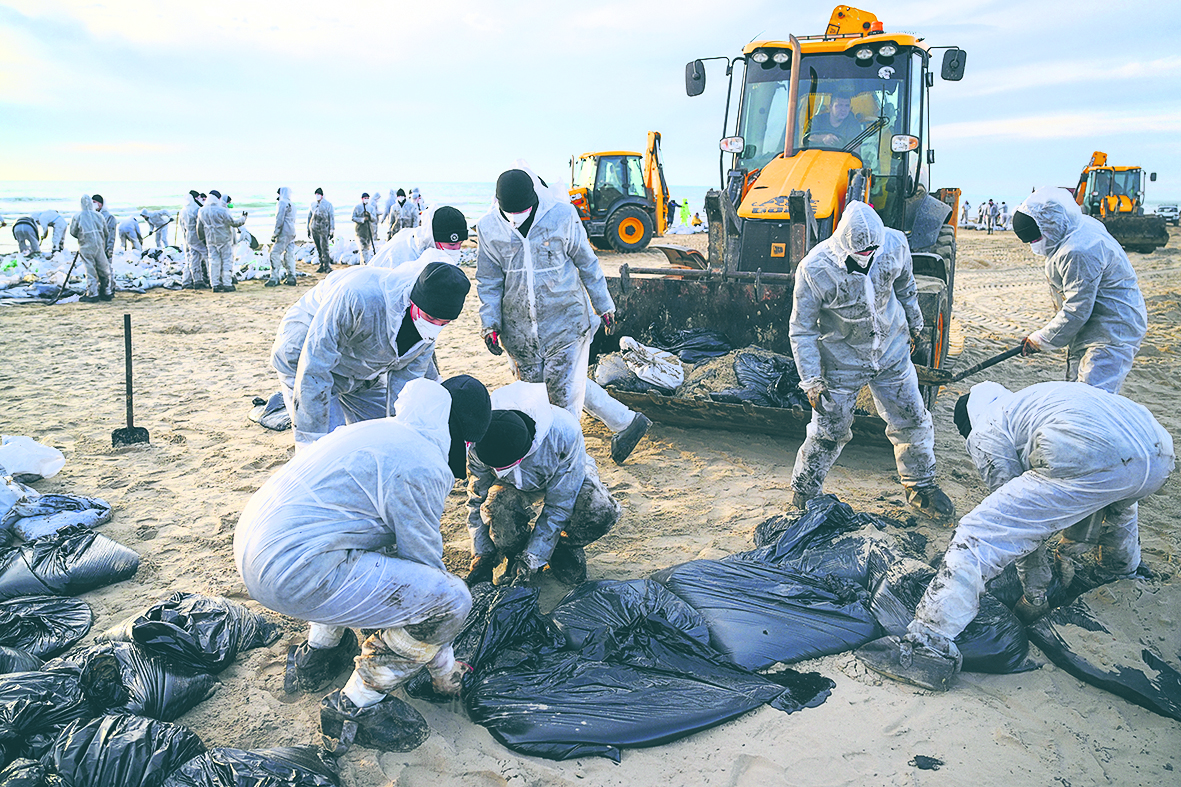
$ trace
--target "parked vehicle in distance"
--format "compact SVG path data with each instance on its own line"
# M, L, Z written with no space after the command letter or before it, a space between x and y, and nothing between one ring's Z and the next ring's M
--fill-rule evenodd
M1176 205L1161 205L1156 207L1155 211L1155 215L1162 217L1168 223L1178 226L1181 221L1181 209Z

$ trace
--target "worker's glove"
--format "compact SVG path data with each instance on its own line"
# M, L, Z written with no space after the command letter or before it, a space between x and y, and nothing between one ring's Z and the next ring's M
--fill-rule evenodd
M828 392L824 382L819 382L803 390L809 402L813 409L822 414L827 414L829 410L834 404Z
M1031 336L1028 336L1023 339L1021 347L1021 353L1022 357L1028 357L1040 351L1040 349L1037 344L1033 341Z
M543 568L534 569L530 568L528 563L522 555L514 561L510 569L511 578L509 584L513 587L534 587L538 582L542 573Z
M499 343L499 336L497 331L491 331L484 336L484 341L489 352L494 355L498 356L503 354L503 350Z
M278 237L277 235L273 235L270 242L273 246L276 242L277 244Z
M916 328L911 328L909 332L910 350L913 353L922 335L923 329L921 326Z
M610 311L601 315L601 319L605 332L609 335L613 335L615 332L616 324L614 311Z

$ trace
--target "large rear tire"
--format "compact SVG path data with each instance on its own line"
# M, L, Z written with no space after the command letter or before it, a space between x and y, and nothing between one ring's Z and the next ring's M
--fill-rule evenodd
M622 253L638 252L646 248L651 239L653 232L652 220L645 211L633 206L625 206L616 210L608 220L606 238L614 249Z
M601 251L612 251L613 247L607 239L602 237L590 237L589 239L592 245L597 249Z

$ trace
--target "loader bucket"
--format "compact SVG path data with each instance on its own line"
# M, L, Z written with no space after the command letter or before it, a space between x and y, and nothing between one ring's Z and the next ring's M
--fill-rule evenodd
M1129 252L1150 253L1159 247L1165 247L1169 237L1164 218L1160 216L1150 215L1141 216L1120 214L1103 218L1103 224L1120 245Z

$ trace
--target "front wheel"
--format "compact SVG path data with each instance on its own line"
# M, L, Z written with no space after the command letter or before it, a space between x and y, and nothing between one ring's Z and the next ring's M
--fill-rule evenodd
M601 251L612 251L613 247L607 239L602 237L590 237L589 239L592 245L597 249Z
M646 248L653 234L652 220L645 211L633 206L624 206L615 211L608 220L606 237L614 248L621 253L637 252Z

